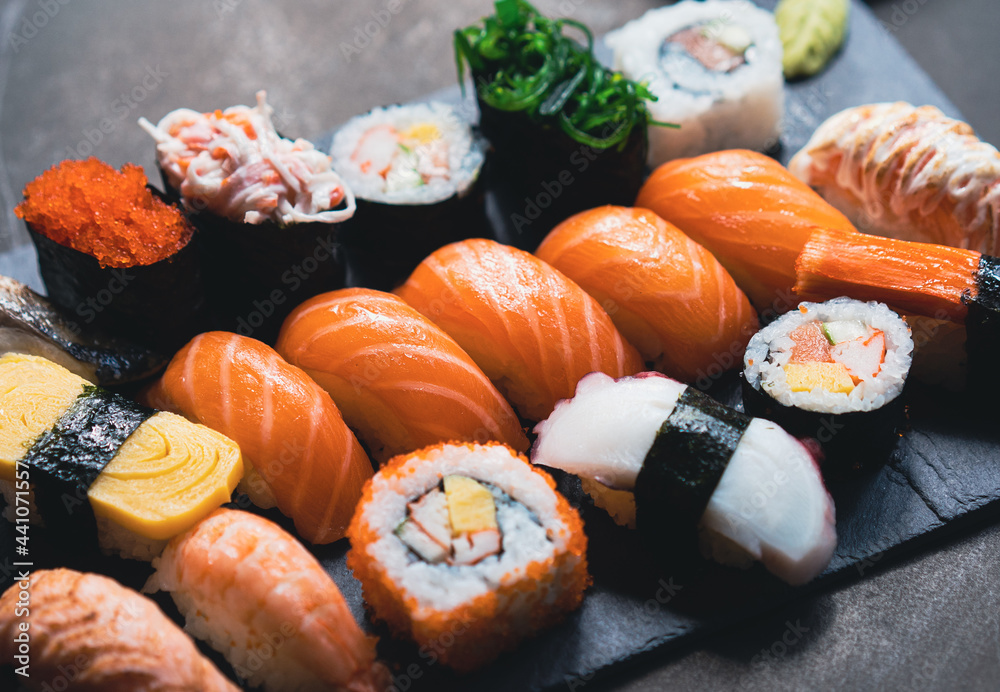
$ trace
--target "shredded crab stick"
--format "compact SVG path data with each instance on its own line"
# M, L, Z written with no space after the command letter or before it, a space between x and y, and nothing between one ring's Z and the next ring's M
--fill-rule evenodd
M26 633L30 643L30 675L25 681L31 689L88 692L99 690L106 692L238 692L239 688L231 682L197 649L192 640L149 599L107 577L64 569L33 571L26 589L14 584L0 598L0 665L21 666L18 639ZM24 600L25 593L30 594L30 612Z
M222 653L251 687L261 686L268 692L338 690L357 692L383 692L392 683L387 670L375 658L375 638L366 636L356 623L338 587L313 555L300 543L275 524L259 516L236 510L220 509L168 544L144 590L169 592L185 620L187 629ZM267 657L261 651L273 652Z
M531 254L490 240L472 239L445 246L425 259L396 293L448 333L469 354L523 417L536 421L545 418L560 399L571 396L578 380L588 372L599 371L618 376L638 372L644 366L638 352L623 338L598 302L565 275Z
M241 486L259 507L277 507L293 520L300 536L313 543L328 543L342 538L364 483L373 473L370 462L329 395L304 372L283 360L273 349L254 339L224 332L210 332L196 337L173 358L162 378L147 394L147 399L216 430L236 441L252 468Z
M447 140L443 139L440 130L433 122L415 124L401 131L390 124L382 124L368 130L362 137L350 158L363 174L376 174L383 179L386 192L426 185L436 179L448 179L450 172Z
M706 250L670 224L646 209L605 206L577 214L554 228L534 253L580 285L606 309L619 330L657 370L690 383L739 364L745 345L758 326L757 317L748 300L719 262Z
M640 190L635 206L649 209L677 227L713 254L728 271L758 309L775 308L779 313L794 308L798 302L791 294L795 282L795 261L816 226L848 231L855 230L846 217L769 156L745 150L728 150L669 162L656 169Z
M440 442L494 440L507 443L519 451L526 451L529 443L512 408L466 352L440 328L395 295L362 288L350 288L322 294L303 303L286 319L277 343L277 351L291 363L303 369L330 394L348 422L380 463L395 455Z
M138 124L156 140L159 162L171 185L179 190L187 205L200 203L213 213L231 220L255 224L270 220L283 225L312 222L334 223L349 219L355 212L355 197L332 168L330 157L319 151L307 140L287 140L277 133L271 119L273 110L266 102L266 92L258 91L256 107L236 106L220 111L201 113L188 109L178 109L168 114L156 125L141 117Z
M892 305L904 312L963 323L969 310L968 303L978 295L977 277L983 256L978 252L943 246L903 241L824 228L815 228L796 263L797 283L794 291L803 298L822 300L844 295L860 300L876 300Z

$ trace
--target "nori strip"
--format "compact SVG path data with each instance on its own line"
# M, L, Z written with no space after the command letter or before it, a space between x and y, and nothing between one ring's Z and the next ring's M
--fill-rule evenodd
M82 541L95 546L97 541L96 522L87 495L89 488L116 454L127 439L154 411L99 387L87 386L71 407L62 415L55 425L34 443L20 462L29 468L36 506L46 526L59 541L69 544Z
M270 220L257 224L232 221L206 210L196 210L185 204L185 212L198 231L207 296L215 316L215 327L235 332L273 344L284 319L298 304L315 295L345 287L345 271L339 237L345 223L304 223L282 226ZM179 200L179 191L170 187L166 172L160 169L168 197Z
M50 300L64 308L84 325L93 324L115 335L127 337L148 347L167 352L174 350L191 338L210 327L197 249L198 241L197 234L173 256L149 265L123 268L102 267L95 257L60 244L35 231L30 224L26 224L37 251L40 274L45 284ZM163 196L157 190L150 188L154 195Z
M636 525L645 544L650 547L658 561L666 559L685 561L699 552L697 526L718 483L750 422L750 418L717 402L697 389L688 386L679 397L672 412L660 427L635 481Z
M552 228L574 214L605 204L630 206L634 204L646 172L645 162L648 149L647 126L636 123L624 145L600 149L579 143L560 130L551 129L534 122L522 113L499 111L480 101L480 128L494 148L484 170L484 176L502 225L495 230L497 241L533 252Z
M977 295L968 302L968 315L966 320L967 334L968 376L970 390L993 405L1000 385L1000 360L997 355L1000 351L1000 258L983 255L980 260L976 275Z
M884 463L889 459L906 424L905 385L899 395L874 411L861 411L838 414L816 412L782 404L765 391L756 387L741 375L744 407L748 415L772 420L795 437L816 439L824 451L823 474L828 477L842 477L867 468L873 468Z
M432 204L396 205L358 198L356 215L345 227L340 237L348 268L348 284L389 291L406 279L423 259L442 246L468 238L490 236L490 228L485 213L485 198L484 179L481 170L475 183L462 194L456 194L444 200Z

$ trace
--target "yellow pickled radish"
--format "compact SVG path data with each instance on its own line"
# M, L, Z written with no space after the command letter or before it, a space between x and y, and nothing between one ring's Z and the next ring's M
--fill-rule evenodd
M444 487L452 529L453 536L497 528L496 511L492 493L484 486L476 480L463 476L452 475L444 477Z
M401 133L401 138L419 144L426 144L441 138L441 133L437 126L433 123L417 123L408 128Z
M787 383L792 392L810 391L818 389L834 393L850 393L855 387L853 379L845 366L839 363L814 362L805 364L791 363L784 366Z

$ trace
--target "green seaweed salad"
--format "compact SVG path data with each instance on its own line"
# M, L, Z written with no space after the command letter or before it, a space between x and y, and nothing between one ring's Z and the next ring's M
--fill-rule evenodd
M593 34L584 24L571 19L548 19L525 0L496 0L494 15L485 18L481 24L455 30L454 41L459 80L464 91L465 63L470 67L481 103L500 111L521 112L543 127L559 128L575 141L597 149L624 147L635 126L643 128L650 124L677 127L652 120L644 102L656 99L644 83L634 82L600 64L593 55ZM568 26L578 30L586 37L586 47L563 33Z

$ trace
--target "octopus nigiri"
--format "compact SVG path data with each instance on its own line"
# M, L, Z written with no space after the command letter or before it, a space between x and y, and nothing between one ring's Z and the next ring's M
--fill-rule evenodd
M390 683L387 670L375 658L375 638L365 635L355 621L338 587L311 553L293 537L267 519L239 510L220 509L184 534L173 539L155 564L157 569L144 587L147 592L168 591L185 619L187 629L225 655L239 676L250 686L262 686L267 692L341 690L356 692L383 692Z
M486 239L472 239L445 246L425 259L396 293L448 333L469 354L523 417L536 421L545 418L559 400L571 396L578 380L589 372L600 371L616 377L641 371L644 363L635 348L622 337L601 305L569 278L533 255Z
M10 587L0 598L0 665L11 664L26 671L23 681L32 689L92 692L237 692L239 688L227 679L196 647L193 641L149 599L107 577L65 569L38 570Z
M225 434L239 445L245 459L253 466L242 486L259 507L276 506L293 520L300 536L313 543L326 543L342 539L364 483L374 473L369 460L328 394L303 371L283 360L273 349L254 339L227 332L210 332L197 336L175 355L160 381L147 393L147 400Z
M757 316L745 295L713 255L670 224L646 209L604 206L572 216L550 232L534 254L568 276L601 303L623 335L638 348L644 360L670 376L692 383L738 365L750 336L758 329Z
M451 337L397 296L369 289L353 288L322 294L303 303L286 320L278 340L277 351L291 363L301 368L330 393L350 427L356 430L378 461L383 462L396 455L441 442L498 440L526 452L528 441L513 410L480 369Z
M795 278L795 261L815 226L854 231L853 227L845 216L777 162L762 154L744 150L727 150L667 163L655 170L640 190L636 206L649 209L677 227L713 254L728 271L758 309L773 309L784 312L795 307L799 302L792 294Z

